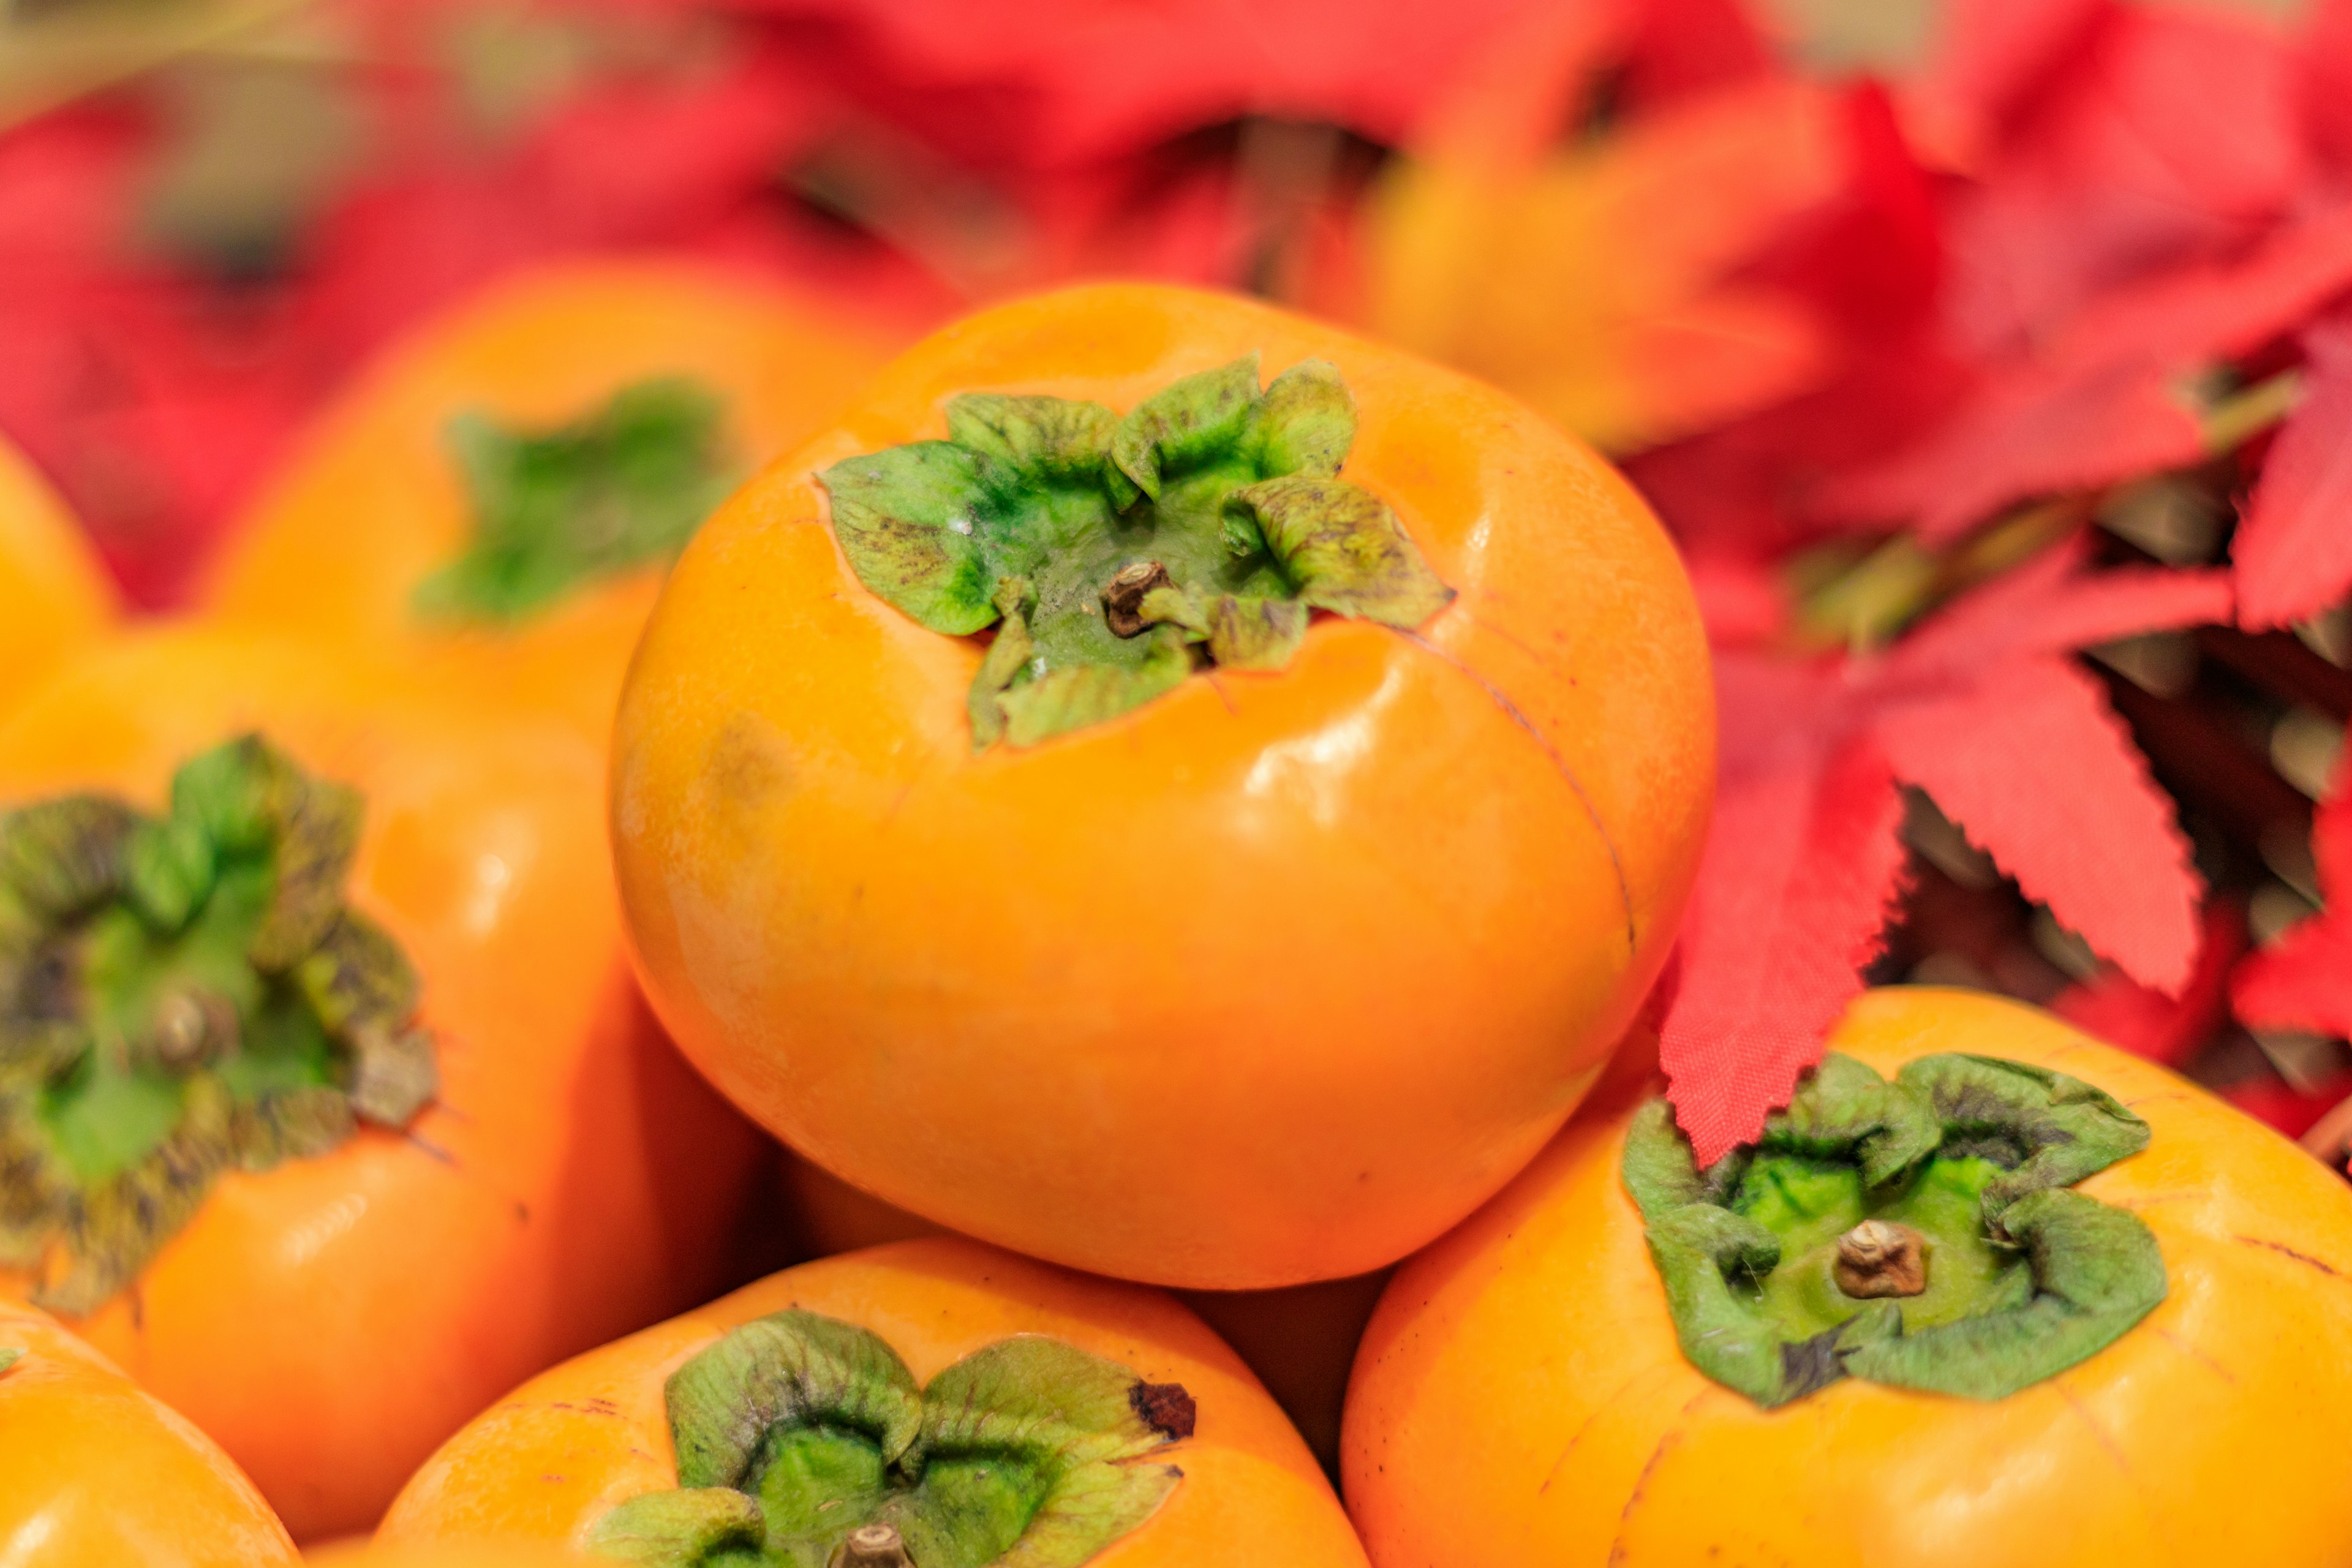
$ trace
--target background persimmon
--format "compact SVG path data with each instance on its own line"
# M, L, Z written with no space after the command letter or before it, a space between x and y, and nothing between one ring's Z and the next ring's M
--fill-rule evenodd
M220 616L411 660L453 683L488 682L508 699L553 707L603 742L623 668L671 555L733 483L828 418L896 344L889 332L776 285L694 262L600 260L544 266L509 278L416 331L340 396L231 531L203 598Z
M622 953L599 817L596 752L558 721L454 707L325 650L217 627L178 626L127 636L63 670L0 726L0 802L15 807L71 791L104 790L152 811L183 763L229 738L257 731L316 779L357 791L361 816L346 898L414 966L415 1016L438 1066L438 1093L400 1127L359 1126L322 1153L212 1174L184 1224L157 1230L128 1284L77 1309L76 1331L217 1439L253 1477L299 1539L366 1528L431 1447L504 1388L565 1355L700 1299L717 1286L756 1137L676 1056L638 998ZM58 1270L44 1267L26 1283L59 1289Z
M1702 635L1681 565L1637 496L1585 448L1499 393L1391 350L1240 300L1156 287L1103 285L987 310L929 340L880 375L840 424L772 467L706 526L668 582L634 666L614 738L616 864L648 993L688 1056L755 1119L865 1191L961 1231L1067 1264L1153 1282L1238 1289L1363 1273L1429 1241L1509 1178L1586 1091L1661 963L1696 859L1712 784L1712 708ZM1128 711L1024 744L1017 696L1079 689L1033 684L972 640L932 631L870 589L835 536L847 515L866 540L959 538L953 517L900 525L824 489L935 452L943 417L1020 421L1027 395L1101 401L1090 425L1210 382L1249 431L1289 392L1321 457L1262 496L1351 496L1386 557L1413 553L1454 597L1409 626L1338 616L1308 626L1286 669L1208 668ZM1203 489L1265 465L1213 443L1168 447L1161 520L1214 505ZM1153 670L1186 656L1172 623L1151 630ZM998 697L1007 738L988 747L972 717ZM1090 584L1062 605L1073 628L1092 605ZM1135 482L1087 455L1108 493Z
M250 1481L217 1446L46 1314L0 1297L0 1534L11 1568L92 1568L110 1563L152 1568L257 1568L296 1562L292 1542Z

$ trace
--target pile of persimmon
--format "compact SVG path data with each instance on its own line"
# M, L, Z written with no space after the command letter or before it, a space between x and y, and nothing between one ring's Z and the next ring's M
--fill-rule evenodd
M1654 1078L1643 1005L1670 951L1708 825L1715 733L1705 640L1678 558L1637 495L1584 447L1490 387L1246 301L1147 285L1080 288L982 311L882 365L877 339L794 300L685 268L566 268L511 283L395 350L301 445L182 622L125 626L61 510L0 454L0 1556L13 1568L281 1563L467 1568L625 1562L663 1568L1470 1568L1507 1563L2351 1563L2352 1190L2206 1093L2016 1004L1930 989L1866 994L1758 1137L1702 1169Z

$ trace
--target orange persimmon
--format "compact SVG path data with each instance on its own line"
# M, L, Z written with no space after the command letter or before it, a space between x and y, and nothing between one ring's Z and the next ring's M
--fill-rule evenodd
M154 1568L254 1568L296 1562L292 1542L253 1485L215 1444L44 1313L0 1297L0 1559L14 1568L96 1568L118 1564Z
M979 1568L1011 1549L1037 1568L1154 1568L1206 1563L1354 1568L1363 1556L1343 1511L1296 1433L1237 1358L1196 1318L1161 1292L1072 1274L959 1237L908 1241L802 1265L535 1378L450 1439L404 1490L379 1531L379 1543L511 1538L635 1548L628 1561L698 1563L692 1552L729 1542L822 1563L851 1532L887 1526L923 1568Z
M216 614L306 636L390 651L443 679L565 712L602 742L626 659L671 553L732 483L827 419L898 344L890 332L776 287L686 262L588 260L541 268L507 280L410 338L349 389L235 530L204 598Z
M1702 628L1673 547L1633 490L1589 450L1503 394L1395 351L1241 300L1151 285L1075 288L981 312L908 352L832 427L753 480L698 534L666 586L625 686L612 763L616 865L647 993L688 1055L753 1118L861 1189L957 1230L1072 1266L1157 1283L1245 1289L1368 1272L1442 1234L1530 1159L1586 1091L1661 963L1693 874L1713 787L1713 710Z
M1832 1033L1824 1064L1760 1140L1701 1175L1661 1106L1578 1118L1519 1180L1464 1226L1401 1268L1367 1331L1350 1389L1342 1450L1347 1497L1375 1564L1432 1568L1507 1562L1579 1566L1798 1562L1827 1568L2168 1562L2302 1566L2352 1562L2352 1497L2341 1469L2352 1436L2352 1193L2317 1161L2200 1089L2026 1006L1979 994L1901 987L1862 996Z
M69 512L14 445L0 437L0 712L23 696L47 672L100 637L117 616L117 600L110 583Z
M12 1072L0 1080L0 1144L9 1163L0 1234L29 1292L236 1457L299 1539L366 1528L432 1447L497 1394L561 1357L675 1310L713 1289L758 1140L671 1050L629 977L604 845L596 750L558 720L457 708L318 648L201 625L129 634L61 671L0 725L0 1000Z

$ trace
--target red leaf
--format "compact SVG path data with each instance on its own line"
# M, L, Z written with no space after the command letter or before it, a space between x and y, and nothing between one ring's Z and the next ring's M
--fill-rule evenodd
M1254 115L1339 123L1392 145L1405 139L1431 99L1476 43L1524 8L1521 0L1458 0L1443 6L1375 0L1337 8L1326 0L1034 0L978 11L966 0L739 0L741 10L835 26L849 40L838 68L892 97L895 114L982 161L1043 167L1115 156L1188 130Z
M2336 1074L2307 1091L2300 1091L2282 1080L2271 1077L2222 1089L2221 1097L2289 1138L2299 1139L2325 1116L2352 1095L2352 1072Z
M1682 980L1661 1040L1660 1057L1679 1121L1703 1166L1752 1136L1769 1109L1785 1102L1802 1070L1820 1058L1822 1037L1859 988L1857 972L1875 952L1904 858L1898 837L1901 805L1883 757L1868 742L1857 741L1827 758L1807 756L1722 782L1706 853L1683 938Z
M1824 1032L1860 986L1900 876L1898 773L1920 778L1987 848L2095 942L2112 943L2137 972L2177 987L2195 955L2194 881L2165 804L2090 682L2058 656L2086 642L2228 616L2230 588L2222 573L2083 573L2080 546L2055 549L1946 609L1883 657L1801 662L1717 647L1722 771L1716 821L1683 935L1681 984L1664 1027L1662 1056L1682 1125L1708 1155L1750 1137L1820 1051Z
M1832 490L1831 509L1840 517L1890 521L1916 518L1922 539L1936 543L1958 537L1999 507L2021 498L2095 487L2136 474L2181 466L2200 455L2203 442L2198 422L2177 396L2163 368L2143 362L2105 366L2084 375L2028 367L1991 380L1963 413L1925 443Z
M2352 326L2339 321L2306 335L2309 363L2306 395L2275 440L2232 544L2242 625L2256 628L2274 627L2305 618L2342 597L2352 582Z
M2315 154L2341 171L2352 168L2352 0L2318 0L2309 14L2305 35L2302 90L2298 95L2307 133Z
M2060 62L2077 52L2115 8L2114 0L1972 0L1946 8L1946 37L1924 68L1898 90L1906 126L1915 144L1946 165L1962 169L1976 167L1993 151L2002 125L2035 89L2045 84Z
M2208 905L2196 963L2188 984L2176 999L2142 985L2113 968L2093 981L2072 986L2051 1002L2051 1010L2078 1027L2121 1048L2168 1066L2181 1067L2206 1044L2228 1016L2228 985L2231 970L2245 950L2248 933L2245 909L2235 900L2218 899Z
M1816 508L1826 519L1881 522L1916 518L1928 538L1953 538L2005 503L2038 494L2085 488L2191 462L2204 451L2197 421L2172 391L2174 380L2218 360L2238 357L2298 326L2352 282L2352 207L2342 207L2279 231L2243 258L2223 263L2199 260L2107 294L2052 333L2046 348L1995 365L1947 420L1913 444L1822 489Z
M2282 207L2304 174L2304 153L2290 91L2294 62L2275 29L2241 18L2137 6L2110 8L2034 95L1980 183L1954 200L1950 224L1958 265L1948 308L1952 322L1979 353L1996 355L2019 353L2108 289L2242 239Z
M2232 1003L2240 1019L2254 1027L2307 1030L2338 1036L2352 1036L2352 751L2338 763L2329 796L2315 817L2312 843L2326 910L2292 928L2275 943L2249 956L2237 969L2231 984Z
M2035 900L2142 984L2177 994L2188 981L2197 947L2196 906L2201 889L2167 795L2158 788L2096 680L2068 661L2041 658L1998 666L1961 699L1909 705L1884 718L1876 731L1897 776L1922 788Z

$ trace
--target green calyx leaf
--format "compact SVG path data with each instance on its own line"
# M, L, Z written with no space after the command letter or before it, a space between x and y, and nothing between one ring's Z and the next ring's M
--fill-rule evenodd
M219 1173L322 1154L348 1138L360 1120L404 1127L433 1096L438 1081L430 1040L411 1024L419 989L414 971L388 935L344 904L343 885L357 840L362 805L353 791L310 776L260 737L248 735L192 758L173 778L168 813L152 817L121 802L88 795L30 804L0 816L0 1260L38 1270L36 1304L79 1316L121 1289L195 1212Z
M852 1539L882 1526L917 1568L1075 1568L1147 1521L1181 1479L1176 1468L1146 1459L1192 1432L1193 1407L1181 1386L1144 1383L1128 1369L1045 1336L1020 1336L982 1348L919 1388L895 1352L869 1331L796 1309L743 1324L674 1373L667 1390L680 1489L627 1500L593 1527L591 1547L605 1557L662 1568L827 1568Z
M842 461L821 474L844 554L866 587L929 629L960 637L996 629L968 698L975 746L1028 745L1118 716L1171 689L1203 665L1275 672L1289 663L1316 610L1414 628L1452 600L1388 506L1337 476L1355 437L1353 401L1333 366L1311 360L1291 367L1261 391L1255 356L1172 383L1123 416L1102 405L1041 396L969 393L947 405L948 440L914 443Z
M1855 1059L1830 1053L1759 1139L1700 1172L1664 1100L1643 1106L1630 1125L1621 1173L1639 1210L1684 1352L1703 1372L1767 1408L1786 1404L1843 1376L1979 1399L1998 1399L2075 1364L2126 1332L2164 1299L2167 1278L2154 1237L2137 1216L2070 1190L2074 1183L2147 1147L2147 1126L2100 1089L2060 1073L1990 1058L1945 1054L1913 1060L1891 1083Z
M722 405L713 394L688 379L665 378L624 386L602 406L567 424L539 431L509 431L477 416L460 416L448 426L447 442L470 499L474 535L465 552L419 584L414 599L417 614L432 620L511 625L552 604L583 584L673 557L732 488L739 474L724 448Z

